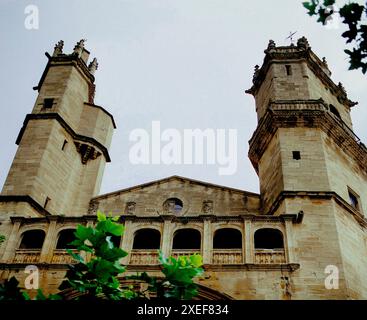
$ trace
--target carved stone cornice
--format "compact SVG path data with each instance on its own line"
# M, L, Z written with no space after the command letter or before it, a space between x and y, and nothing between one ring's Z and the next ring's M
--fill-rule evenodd
M0 202L25 202L27 203L35 209L40 215L45 216L51 215L51 213L47 210L35 200L35 199L28 195L0 195Z
M16 144L19 144L23 136L25 130L29 121L32 120L53 119L59 122L60 125L65 129L67 133L71 135L75 142L84 143L93 146L94 150L99 149L104 156L107 162L111 161L107 148L99 142L93 138L82 135L76 133L58 113L44 113L42 114L28 114L25 119L22 127L16 140Z
M101 152L97 151L94 147L88 144L75 141L74 142L74 143L78 152L81 156L81 160L82 164L86 164L89 160L94 160L100 156L101 154Z
M266 113L259 123L255 132L249 141L250 148L248 155L256 171L258 172L258 164L267 147L278 128L291 128L298 127L319 128L335 141L338 146L354 159L361 169L367 172L367 148L347 125L340 119L328 111L327 107L322 100L291 100L283 101L271 102Z
M273 215L279 207L284 200L299 197L317 199L324 199L328 200L332 199L354 218L362 227L367 227L367 219L357 210L353 207L338 194L333 191L281 191L273 203L265 217ZM302 220L305 212L301 211L297 214L295 221L293 217L293 222L296 221L302 222ZM285 214L278 217L288 218L289 214Z

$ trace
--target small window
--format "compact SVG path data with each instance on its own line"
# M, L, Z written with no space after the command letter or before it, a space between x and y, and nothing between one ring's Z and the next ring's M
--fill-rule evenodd
M300 151L292 151L292 155L294 160L300 160L301 158L301 156Z
M46 109L51 109L54 103L54 98L46 98L44 99L43 108Z
M47 196L44 204L44 209L46 209L49 204L49 202L52 200L48 197Z
M289 76L292 75L292 70L291 65L285 65L287 75Z
M62 151L64 151L68 143L67 139L66 141L65 139L62 146Z
M351 206L357 210L360 210L360 205L359 196L354 192L350 189L348 188L349 199L350 201Z

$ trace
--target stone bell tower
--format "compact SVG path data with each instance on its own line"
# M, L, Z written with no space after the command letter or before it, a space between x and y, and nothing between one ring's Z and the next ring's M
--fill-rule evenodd
M249 157L259 177L262 212L265 215L276 215L302 212L304 216L303 223L296 227L293 245L296 258L303 267L293 278L296 286L306 282L310 287L308 296L320 294L322 297L363 298L367 296L367 271L366 246L367 182L367 149L353 131L350 113L352 107L357 104L349 99L341 83L335 84L331 78L331 74L325 59L319 59L312 50L306 38L302 37L297 41L297 45L278 46L270 39L262 66L256 66L252 86L247 92L255 97L258 124L256 130L250 140ZM329 265L337 267L340 282L338 291L328 290L324 287L325 269Z
M89 53L84 47L85 40L81 39L76 45L72 53L68 54L63 53L63 41L59 41L56 45L52 56L47 53L48 63L38 84L34 89L38 91L38 95L31 113L27 115L16 142L19 146L0 196L0 211L30 216L53 214L73 216L87 214L89 199L98 194L105 163L111 161L108 151L115 126L113 117L102 107L94 104L95 87L94 82L94 74L98 66L95 58L88 64Z

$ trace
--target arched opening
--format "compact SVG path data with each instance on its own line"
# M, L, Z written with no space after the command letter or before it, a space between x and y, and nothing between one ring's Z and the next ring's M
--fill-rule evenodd
M157 249L157 251L160 247L161 235L159 231L154 229L147 228L145 229L141 229L136 232L134 237L133 248L134 249Z
M214 235L213 244L213 249L241 249L242 247L242 234L239 230L232 228L223 228L217 230Z
M183 203L180 199L176 198L170 198L166 200L163 205L163 208L166 213L171 213L178 214L182 211L183 207Z
M255 249L277 249L284 248L283 239L283 235L281 231L277 229L267 228L263 228L265 229L260 229L255 232L254 241L255 239Z
M200 250L201 246L201 235L199 231L195 229L192 229L188 228L186 229L181 229L179 230L174 234L173 243L172 249L174 250L178 249L179 250Z
M144 228L146 229L141 229L136 232L134 238L133 244L133 248L130 255L130 259L129 263L133 265L154 265L158 264L158 250L160 249L161 235L159 231L154 229L148 228Z
M75 230L76 229L65 229L61 231L60 230L56 248L57 249L72 249L76 247L72 245L69 244L76 239L75 234L74 236Z
M330 103L329 108L330 112L337 116L337 117L341 119L340 113L339 112L335 106L331 104Z
M221 228L216 231L214 235L213 242L213 253L212 264L240 264L243 262L242 247L242 234L239 230L232 228Z
M256 231L254 235L255 257L255 263L264 263L268 264L281 263L285 263L285 255L283 235L281 231L277 229L269 228L264 228Z
M19 249L37 249L41 250L44 242L45 236L45 232L42 230L36 229L38 230L33 230L25 231L22 235L22 239L20 244Z

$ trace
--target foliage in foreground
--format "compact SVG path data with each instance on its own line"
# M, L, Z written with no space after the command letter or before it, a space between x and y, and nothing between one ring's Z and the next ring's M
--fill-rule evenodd
M95 227L90 227L79 225L75 233L76 239L70 244L76 249L67 251L78 263L70 264L64 280L59 287L60 291L67 289L75 291L74 300L90 300L101 299L118 300L142 298L147 299L152 297L178 299L191 299L198 294L197 285L193 282L194 278L203 274L201 255L184 256L176 259L172 257L166 259L160 251L159 259L164 277L153 277L144 272L131 276L126 276L133 284L127 287L123 287L118 279L126 270L125 266L120 264L120 259L127 256L127 252L114 245L113 237L121 237L124 231L124 226L118 223L118 217L110 218L99 212L97 214L98 221ZM29 295L20 289L18 280L14 276L0 285L0 300L30 300ZM62 294L45 296L40 288L34 300L58 300L64 298ZM87 260L87 256L92 257Z
M307 9L310 16L317 16L318 18L317 22L319 22L325 25L332 19L334 14L339 15L343 23L347 26L348 30L343 33L342 37L346 39L346 43L353 44L352 50L347 49L343 50L349 55L350 70L355 69L361 69L364 74L367 72L367 26L366 22L367 12L367 1L365 5L361 5L355 2L349 2L338 10L336 9L335 0L310 0L312 1L303 2L303 6Z

